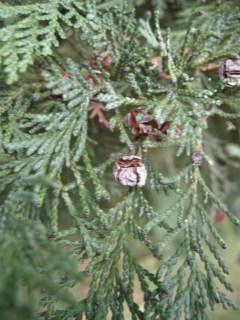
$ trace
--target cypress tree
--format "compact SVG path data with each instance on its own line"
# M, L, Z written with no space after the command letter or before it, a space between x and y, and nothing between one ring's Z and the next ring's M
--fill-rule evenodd
M11 1L0 2L0 279L0 308L1 320L81 320L128 319L153 320L206 320L208 311L218 305L226 309L237 308L227 293L234 290L228 278L228 268L222 256L222 250L229 250L212 219L212 211L227 216L234 225L240 225L237 216L231 209L230 194L235 187L228 174L238 170L240 149L236 142L239 138L240 58L240 8L238 0L197 1L193 0L37 0ZM155 267L149 269L138 260L137 247L150 255ZM137 303L135 297L137 283L143 297L143 304ZM222 127L235 131L232 135L226 134ZM85 295L80 289L87 284L88 291ZM160 199L161 205L157 207L156 198Z

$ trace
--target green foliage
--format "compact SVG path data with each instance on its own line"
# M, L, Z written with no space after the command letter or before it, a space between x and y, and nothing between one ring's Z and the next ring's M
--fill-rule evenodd
M9 21L7 25L1 29L0 37L1 41L1 48L0 55L5 67L5 71L9 74L8 82L11 83L17 80L17 72L25 72L28 66L34 62L34 57L43 55L44 56L52 54L53 47L57 47L59 44L59 39L63 39L66 38L66 32L63 28L63 26L74 27L80 27L81 24L84 24L84 20L81 15L82 7L77 1L59 0L55 1L51 1L48 3L40 3L16 6L10 6L3 4L0 5L0 17L3 19Z
M233 224L239 225L239 220L228 207L229 178L228 172L239 167L239 148L234 141L225 148L222 138L214 131L215 123L220 120L238 128L240 115L238 109L239 87L227 87L217 74L203 71L209 63L218 64L239 53L240 10L235 1L214 1L200 5L189 1L110 1L55 0L51 1L27 1L23 4L0 4L0 51L1 73L0 96L0 262L0 311L5 319L75 320L80 319L126 319L126 308L133 319L163 320L180 319L207 319L207 311L219 304L226 308L236 308L226 292L234 290L228 279L228 268L222 258L222 251L227 246L211 218L211 211L223 210ZM134 144L147 167L148 181L145 189L120 187L113 181L112 170L114 164ZM139 106L159 124L170 123L167 133L160 133L160 139L136 139L126 120L126 115ZM142 266L132 248L136 243L149 251L157 266L151 270ZM152 195L171 194L171 205L159 211L152 201ZM170 8L174 8L173 16L176 21L171 30L159 27ZM89 286L88 296L72 296L78 286L87 281ZM143 296L143 304L139 306L134 297L136 282L140 285ZM157 164L169 149L168 167L164 172ZM141 8L148 9L158 8L151 14L142 14ZM154 69L151 60L159 56L161 60ZM156 155L153 150L161 150Z
M1 211L2 216L1 237L0 239L1 245L0 255L1 259L1 264L0 268L1 274L0 289L1 301L0 305L2 317L7 319L22 319L26 318L31 319L36 317L36 312L43 310L48 304L47 297L51 297L52 302L58 303L61 301L70 306L75 306L76 302L73 296L65 288L63 284L65 281L70 285L81 278L77 271L77 265L73 258L62 251L55 244L48 241L44 227L39 221L31 221L25 217L18 215L12 216L10 212L15 209L10 202L5 208L8 209L8 217L4 216L4 212Z

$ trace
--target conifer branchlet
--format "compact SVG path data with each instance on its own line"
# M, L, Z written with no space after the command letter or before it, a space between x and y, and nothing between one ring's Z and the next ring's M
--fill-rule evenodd
M207 319L207 312L219 304L226 309L237 308L227 293L234 290L228 278L228 269L221 252L228 247L211 217L212 212L218 213L214 221L223 221L222 214L234 224L239 225L238 216L232 212L227 195L235 188L228 173L239 169L239 145L232 143L226 148L214 129L218 122L235 132L235 139L239 139L240 27L240 8L237 0L221 1L164 0L140 1L64 0L40 1L28 0L0 2L0 262L0 313L3 319L31 320L128 319L146 319L150 320ZM135 251L136 244L149 252L155 264L151 270L141 264ZM166 194L169 206L156 207L152 196L162 197ZM142 293L142 302L136 301L136 285ZM88 287L87 294L78 291L84 286Z

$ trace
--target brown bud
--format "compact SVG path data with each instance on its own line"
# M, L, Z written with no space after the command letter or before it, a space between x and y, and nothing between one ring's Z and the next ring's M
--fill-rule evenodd
M203 158L203 156L201 152L197 152L193 154L192 159L192 165L197 167L200 166L201 166Z
M125 186L135 187L136 186L141 187L145 185L147 176L147 172L145 166L142 161L140 157L135 155L127 155L129 156L124 156L119 159L114 169L114 177L116 181Z
M112 63L113 59L112 55L108 54L106 55L100 59L100 62L102 66L104 69L108 69ZM97 66L97 55L95 54L91 54L88 59L89 61L90 66L94 68L98 67ZM99 54L101 53L99 50Z
M229 58L220 66L219 71L219 75L222 80L226 80L225 81L228 85L232 87L238 85L240 85L240 58Z
M214 222L217 224L223 223L225 221L226 217L225 213L221 210L216 210L213 217Z
M149 138L153 140L158 140L161 136L161 134L166 134L170 126L170 122L168 121L165 122L161 124L158 123L150 113L144 113L142 108L139 107L134 109L127 114L126 118L125 118L128 125L132 128L132 132L135 137L138 138Z
M213 73L217 74L217 72L219 68L219 64L213 63L210 63L200 66L200 68L199 68L201 72L208 73Z

